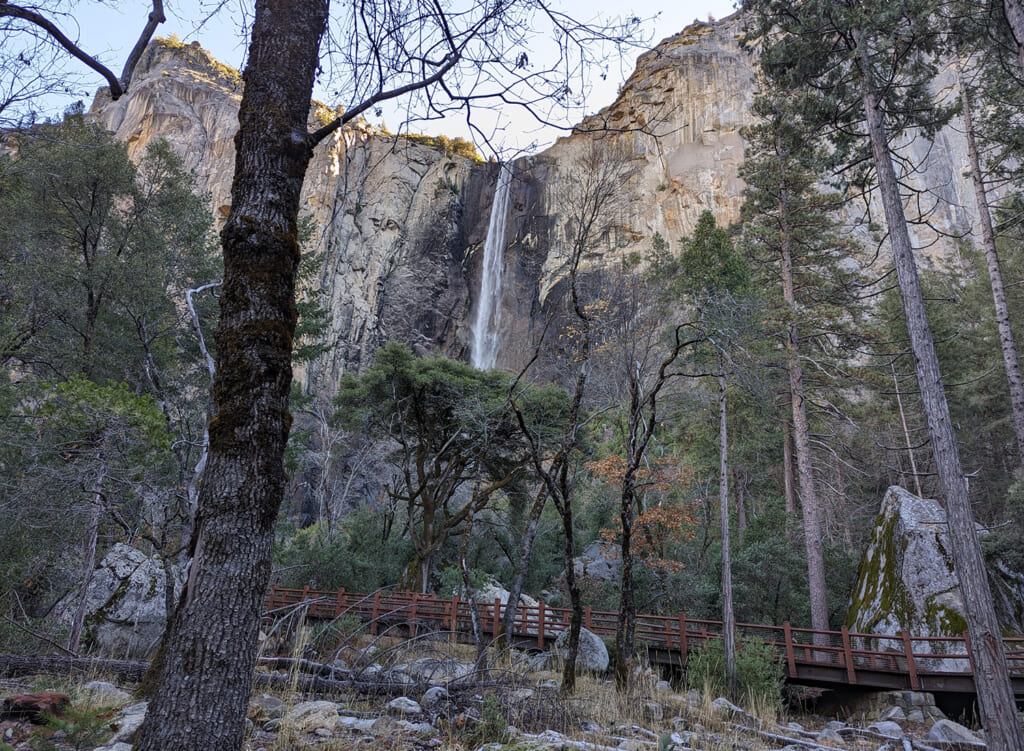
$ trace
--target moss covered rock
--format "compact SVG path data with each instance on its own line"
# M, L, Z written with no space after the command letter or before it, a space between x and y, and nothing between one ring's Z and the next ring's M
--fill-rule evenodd
M945 511L936 500L920 498L899 487L890 487L885 494L872 537L862 559L846 622L852 632L897 635L905 630L916 636L961 636L966 629L963 600L953 564ZM949 646L942 642L914 642L915 653L944 653ZM1020 587L1004 586L999 589L1001 597L1024 605L1024 592ZM891 645L894 651L903 651L894 639ZM1014 624L1003 624L1008 631L1014 631ZM955 665L945 665L946 669L955 669ZM879 644L874 647L884 649L887 645Z

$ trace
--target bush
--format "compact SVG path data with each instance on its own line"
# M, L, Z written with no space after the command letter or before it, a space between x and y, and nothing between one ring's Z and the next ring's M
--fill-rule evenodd
M740 641L737 648L736 667L739 696L735 698L745 707L760 706L777 707L781 705L781 693L784 677L782 658L772 645L753 639ZM686 675L688 685L692 688L719 696L727 694L724 648L723 641L719 639L710 639L700 648L691 654L688 661Z

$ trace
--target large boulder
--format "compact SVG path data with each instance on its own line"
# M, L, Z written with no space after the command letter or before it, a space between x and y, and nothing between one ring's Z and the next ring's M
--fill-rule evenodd
M620 574L620 564L621 558L619 550L616 546L602 540L590 543L579 556L573 559L573 563L575 574L578 578L588 577L592 579L611 582L618 581Z
M966 629L963 599L953 564L946 512L936 500L921 498L899 487L890 487L886 492L871 540L862 559L846 622L853 632L897 635L905 630L916 636L961 636ZM1021 590L1009 584L998 589L1007 603L1005 610L1018 610L1024 605ZM947 645L941 642L924 643L916 642L913 647L916 653L943 652ZM929 667L948 670L967 669L963 661L949 660ZM1020 628L1018 624L1004 623L1003 627L1015 632ZM878 647L903 651L901 647L895 643ZM1008 577L990 571L990 582L996 574L1004 581Z
M603 641L595 633L581 627L577 660L577 670L582 671L604 672L609 667L609 654ZM553 651L558 657L565 658L568 654L569 629L558 635L554 644Z
M165 594L165 569L160 557L150 558L140 551L122 543L116 543L103 559L94 574L87 592L86 640L101 654L118 659L144 659L154 649L163 633L166 621ZM175 596L180 595L181 583L180 578L175 571Z

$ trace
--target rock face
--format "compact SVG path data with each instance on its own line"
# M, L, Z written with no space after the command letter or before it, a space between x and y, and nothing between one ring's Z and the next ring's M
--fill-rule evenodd
M966 629L963 600L953 566L945 511L936 500L920 498L899 487L892 487L886 492L872 538L862 560L846 623L852 631L863 633L898 634L905 629L915 636L961 636ZM1003 582L1002 591L1008 600L1015 600L1016 608L1020 608L1024 599L1018 589L1014 598L1012 587ZM927 644L914 644L915 652L927 652ZM1003 621L1004 628L1014 631L1016 624ZM990 583L998 573L990 571Z
M583 260L584 273L600 275L618 269L626 258L646 256L657 234L677 249L680 238L690 234L701 211L710 208L721 224L737 219L742 199L743 126L750 124L754 61L738 47L742 19L737 14L717 23L695 23L643 55L614 103L582 121L572 133L545 151L516 161L508 224L498 366L517 370L531 353L529 343L547 312L557 308L566 269L566 241L572 230L568 210L584 157L622 163L625 177L606 215L607 223ZM323 261L315 289L333 313L326 354L296 375L312 390L331 395L342 372L364 369L375 349L390 339L405 341L419 351L467 356L484 244L498 166L449 153L440 141L392 136L363 123L348 127L316 149L303 191L304 209L317 226L311 251ZM137 156L152 138L164 137L196 172L218 218L227 213L241 80L196 46L155 41L138 66L130 93L115 103L101 90L89 114L115 131ZM962 140L952 128L939 132L934 150L921 139L907 144L908 152L920 151L925 166L908 180L942 193L930 225L957 236L967 228L974 195L963 176L966 159ZM922 252L937 264L956 256L955 242L941 238L929 227L917 227ZM319 122L333 113L317 104L310 119ZM848 217L864 236L868 233L866 217Z
M86 639L103 655L118 659L145 659L160 640L166 622L164 566L159 559L149 558L140 551L118 542L104 558L95 572L87 593ZM179 579L175 584L175 594L180 593L181 583Z

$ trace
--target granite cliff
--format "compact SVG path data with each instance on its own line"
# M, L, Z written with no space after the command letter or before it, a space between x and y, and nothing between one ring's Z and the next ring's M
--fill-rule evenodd
M740 23L736 15L716 23L696 23L642 55L615 102L582 121L572 132L541 153L517 160L508 219L500 365L514 369L526 355L524 345L544 308L558 303L569 223L567 207L583 160L616 160L624 165L622 185L597 242L588 250L584 269L598 275L632 255L645 255L657 233L675 246L707 208L724 224L737 218L744 188L738 174L745 148L740 130L750 122L755 84L751 60L739 47ZM453 154L438 140L397 137L359 123L317 148L304 188L305 209L317 225L314 251L323 257L318 289L333 312L328 353L301 374L310 388L330 392L342 372L361 369L376 348L391 338L406 341L421 351L442 351L454 357L466 357L497 165ZM157 42L149 48L129 95L115 103L101 90L90 113L138 152L153 138L166 138L196 171L216 213L226 215L233 164L233 137L240 94L239 76L194 45ZM973 196L965 179L966 150L953 128L941 132L933 145L910 141L905 147L925 164L914 179L938 198L930 225L918 226L918 240L930 264L949 263L955 256L955 242L941 235L967 231ZM849 216L851 230L869 239L867 226L874 213L870 208L861 216ZM327 108L317 104L310 118L325 117Z

